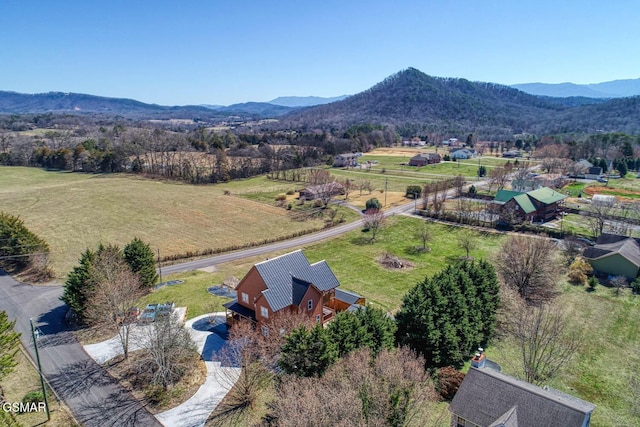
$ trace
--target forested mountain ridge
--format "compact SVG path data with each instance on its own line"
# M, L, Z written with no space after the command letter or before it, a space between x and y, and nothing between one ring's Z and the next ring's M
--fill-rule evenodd
M354 124L367 122L404 127L410 125L420 130L446 129L451 131L466 130L488 135L528 132L542 134L561 130L567 132L584 132L590 129L613 131L640 132L640 118L633 98L607 101L585 98L553 98L534 96L504 85L469 81L464 79L431 77L412 67L393 75L369 89L339 102L310 108L306 110L292 113L282 119L284 125L290 128L308 129L333 127L344 128ZM595 121L588 120L588 114L595 114Z
M0 91L0 113L11 114L56 113L66 113L70 112L78 114L87 113L99 113L111 115L136 116L151 118L161 117L182 118L191 118L199 116L211 117L222 115L214 110L201 106L163 106L155 104L149 104L131 99L121 98L114 98L75 93L53 92L34 94L25 94L7 91Z
M640 95L640 79L624 79L592 84L558 83L560 84L534 83L527 83L510 85L512 87L534 95L542 96L561 97L573 97L577 96L581 97L602 98L615 98L636 96Z

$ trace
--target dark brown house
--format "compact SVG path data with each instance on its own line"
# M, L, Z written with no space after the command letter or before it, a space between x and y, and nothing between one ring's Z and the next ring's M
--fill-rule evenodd
M420 153L410 159L408 165L411 166L424 166L430 164L435 164L441 162L441 156L437 153Z
M225 304L227 315L227 323L231 325L241 319L248 319L262 326L283 310L302 312L319 323L324 324L332 320L337 312L354 309L365 305L365 299L356 294L338 289L340 284L325 260L311 265L301 250L292 252L254 265L236 287L237 299Z
M555 218L558 214L561 203L567 196L547 187L542 188L524 193L515 191L505 190L499 190L496 195L493 201L494 206L493 210L499 213L501 220L508 223L517 223L525 221L540 221L545 222Z

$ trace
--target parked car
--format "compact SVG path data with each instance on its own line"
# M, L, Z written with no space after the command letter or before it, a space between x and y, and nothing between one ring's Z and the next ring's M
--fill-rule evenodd
M157 310L157 316L170 316L173 311L175 304L172 302L166 302L166 303L158 305Z
M157 314L158 308L158 304L148 304L143 312L139 317L139 322L144 323L150 323L154 321L155 321Z

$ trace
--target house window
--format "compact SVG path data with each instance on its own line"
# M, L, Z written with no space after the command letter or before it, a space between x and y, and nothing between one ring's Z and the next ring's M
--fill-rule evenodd
M322 316L318 315L316 317L316 322L319 323L321 322L321 317Z
M269 335L269 329L268 327L263 325L262 327L261 325L261 330L262 334L264 337L268 337Z
M249 295L247 293L243 292L241 293L242 301L242 302L247 303L249 303Z
M308 301L308 310L312 310L313 308L313 300L311 299L309 300Z
M269 317L269 313L267 308L261 306L260 310L261 314L262 317L267 318Z

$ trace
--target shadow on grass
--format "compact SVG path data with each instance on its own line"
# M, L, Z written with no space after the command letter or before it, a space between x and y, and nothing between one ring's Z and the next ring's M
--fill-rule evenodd
M430 252L431 248L428 247L424 248L421 246L408 246L404 248L404 253L408 255L416 256L425 254Z
M369 245L373 242L370 236L360 236L350 239L350 243L358 246L362 246Z

